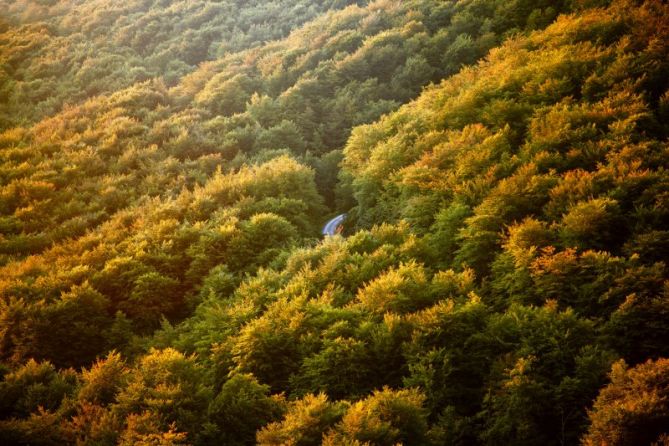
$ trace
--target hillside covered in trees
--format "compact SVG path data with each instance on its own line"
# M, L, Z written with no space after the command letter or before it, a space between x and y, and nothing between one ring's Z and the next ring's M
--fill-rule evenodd
M598 445L669 445L669 6L659 0L534 0L218 1L0 0L0 443L10 445ZM346 212L344 236L318 236L329 215Z

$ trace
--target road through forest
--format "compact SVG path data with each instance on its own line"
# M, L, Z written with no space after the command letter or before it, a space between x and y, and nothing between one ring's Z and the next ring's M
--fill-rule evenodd
M345 218L347 214L340 214L328 221L324 226L322 230L322 236L334 236L337 232L337 228L341 225Z

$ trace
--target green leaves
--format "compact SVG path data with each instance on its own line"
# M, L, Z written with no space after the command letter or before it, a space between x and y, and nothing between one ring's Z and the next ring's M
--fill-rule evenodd
M668 6L653 0L638 5L623 0L597 10L561 1L495 0L458 2L412 1L133 2L105 9L95 0L71 13L65 3L15 14L22 3L10 4L8 14L33 25L0 25L0 102L0 128L22 122L27 126L0 133L0 360L0 436L18 444L351 444L497 444L540 445L575 444L587 429L588 410L611 364L620 356L638 367L628 370L619 363L591 412L586 444L664 441L663 360L643 362L667 355L667 156L666 152ZM328 211L323 203L345 205L347 237L315 238ZM299 30L295 25L351 2L357 5L326 14ZM555 17L573 6L577 15Z
M209 407L209 419L218 427L218 433L212 441L223 441L227 444L234 445L243 445L252 443L255 439L256 431L283 415L284 409L284 403L281 398L269 397L269 385L260 385L252 375L245 375L235 374L224 384L219 393L213 400Z

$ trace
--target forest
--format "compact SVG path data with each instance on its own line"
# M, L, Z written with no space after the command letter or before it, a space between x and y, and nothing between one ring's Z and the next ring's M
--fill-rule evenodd
M0 445L174 446L178 445L481 446L669 446L669 4L660 0L128 0L0 0ZM322 236L321 229L330 218L345 213L342 235Z

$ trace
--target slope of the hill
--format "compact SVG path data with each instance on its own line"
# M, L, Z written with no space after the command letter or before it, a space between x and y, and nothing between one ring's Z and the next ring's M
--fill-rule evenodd
M135 0L119 2L104 0L64 0L58 1L0 0L0 14L6 25L0 24L0 130L35 122L60 110L64 104L76 104L99 94L112 92L152 78L161 78L167 85L174 85L183 75L192 71L202 62L215 59L229 52L239 51L284 37L294 29L328 11L364 1L330 0L307 1L285 0L266 1L210 0L185 1L181 0L155 1Z
M510 31L543 23L538 18L528 22L526 7L513 9L507 2L474 3L415 0L408 2L379 1L365 7L352 6L312 22L285 39L250 50L231 54L201 67L170 90L161 80L149 81L75 105L32 126L10 129L0 135L0 210L0 254L16 257L37 253L65 239L79 236L110 218L116 212L148 196L174 197L184 188L203 184L219 165L225 171L276 156L278 150L287 151L317 169L317 187L330 206L333 201L340 150L354 125L370 122L417 94L424 84L456 72L463 63L473 62ZM537 3L534 16L548 20L556 12ZM39 105L27 99L25 106L35 107ZM109 70L106 65L95 64L96 69Z
M109 191L116 201L85 233L54 234L58 223L45 222L48 243L26 248L1 270L0 350L5 366L0 384L0 435L9 444L631 445L665 441L669 433L669 382L666 379L669 333L667 254L669 7L660 1L623 1L561 17L545 30L515 34L556 14L535 2L380 2L362 8L354 6L316 21L286 39L204 65L172 89L153 82L95 100L28 129L3 134L6 243L26 243L31 232L19 229L37 209L44 219L65 208L77 216L94 209L76 199L85 178L91 197ZM363 230L317 243L307 239L324 213L313 171L293 158L314 163L312 153L325 153L344 144L349 128L377 118L418 92L418 85L456 70L448 66L464 44L461 56L470 61L508 32L514 35L479 64L425 90L417 100L382 118L377 123L355 127L344 151L343 192L350 191L358 206L348 215ZM178 325L165 322L150 340L137 336L151 333L164 318L180 320L197 304L193 315ZM123 353L109 353L89 367L91 360L115 346ZM127 180L101 189L97 180ZM422 69L407 69L423 57ZM328 120L345 116L333 129ZM112 162L124 170L106 171Z
M420 233L428 234L443 265L470 266L485 275L495 254L514 248L504 242L508 234L534 234L521 247L537 246L537 255L545 246L601 250L616 254L638 253L644 261L667 260L667 226L666 179L669 93L668 31L663 8L648 5L629 15L617 3L612 9L616 15L582 14L575 19L562 19L542 33L514 40L493 51L484 61L429 89L417 100L371 125L356 128L345 149L343 178L353 191L358 207L349 215L362 227L405 219Z
M586 439L594 444L647 444L667 435L666 361L648 362L669 355L665 340L669 335L667 254L667 116L669 7L653 0L640 5L624 2L563 17L544 31L510 40L477 65L430 89L417 100L372 125L356 128L345 150L345 174L360 203L357 212L359 225L401 220L395 227L385 225L293 253L280 270L263 272L245 282L228 298L212 284L206 286L211 296L188 322L174 330L166 329L156 344L195 353L217 371L215 386L246 373L292 399L283 418L259 431L257 438L261 444L278 444L297 439L307 444L369 441L373 444L576 444L588 428L588 413L615 360L644 364L628 371L622 361L615 364L611 378L590 415L593 426Z
M270 263L276 250L304 242L316 234L319 221L325 214L313 181L320 191L333 191L338 153L313 156L338 147L355 124L374 120L420 90L421 85L456 70L461 63L473 60L508 31L541 23L523 16L525 9L505 14L506 2L492 2L483 9L477 4L416 0L409 2L378 1L364 7L352 6L315 20L283 40L228 56L203 66L171 89L158 80L139 84L70 108L33 126L8 130L0 136L0 211L0 250L4 266L0 269L1 325L0 357L16 365L30 358L51 360L59 366L82 365L113 347L124 348L134 334L150 333L164 316L173 321L185 317L212 267L228 268L233 287L244 275ZM315 179L308 169L285 155L317 166ZM84 347L79 342L87 329L92 340Z

